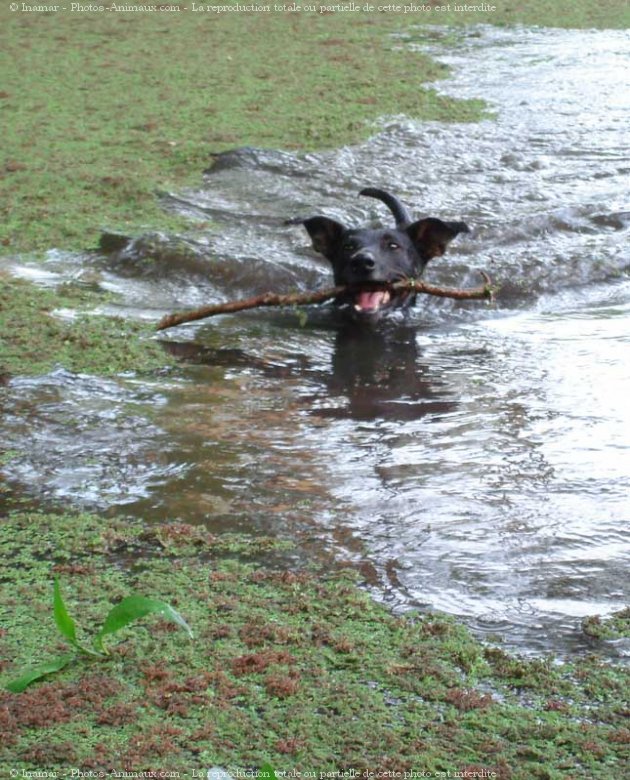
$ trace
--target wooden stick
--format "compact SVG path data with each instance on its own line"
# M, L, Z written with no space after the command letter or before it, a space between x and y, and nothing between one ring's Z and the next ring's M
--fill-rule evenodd
M497 288L493 285L489 276L485 272L480 271L485 283L481 287L467 289L447 288L431 285L426 283L421 280L409 280L395 283L389 286L395 290L410 290L416 293L424 293L440 297L444 297L463 300L466 299L485 299L490 301L494 301Z
M186 323L220 314L229 313L260 307L300 306L320 303L333 299L352 290L344 285L315 292L287 294L266 293L238 301L232 301L206 306L194 310L167 315L161 319L155 330L162 330ZM485 272L481 272L485 285L476 288L466 289L445 288L427 284L422 281L413 279L387 284L374 285L374 289L384 289L394 291L405 291L459 299L480 299L493 300L496 291L489 277ZM363 286L359 289L367 289Z

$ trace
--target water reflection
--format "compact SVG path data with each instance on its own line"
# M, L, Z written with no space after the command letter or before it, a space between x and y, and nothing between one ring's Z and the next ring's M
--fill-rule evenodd
M347 320L341 324L336 334L330 374L324 383L323 391L315 397L313 413L321 417L367 421L379 419L395 421L413 420L454 410L458 405L443 383L431 378L422 361L417 339L417 328L404 324L384 324L372 326Z

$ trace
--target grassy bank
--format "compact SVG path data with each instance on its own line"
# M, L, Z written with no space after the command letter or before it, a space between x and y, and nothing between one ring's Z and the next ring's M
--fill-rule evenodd
M90 310L103 301L103 296L89 293L84 289L67 286L55 291L40 289L27 282L13 279L0 273L0 331L3 335L0 344L0 376L45 374L59 365L71 371L106 376L132 371L142 373L157 371L173 363L158 343L151 339L154 334L154 327L129 320L90 314ZM74 312L72 317L60 317L58 312L64 309Z
M524 3L496 0L496 11L471 13L436 10L406 15L399 13L192 13L43 13L11 12L7 3L0 10L1 105L4 122L4 152L0 167L0 253L94 246L101 227L133 232L182 226L162 211L155 191L197 183L213 152L240 145L303 149L336 147L366 138L378 116L403 113L420 119L472 120L480 117L484 103L440 97L425 84L445 74L444 68L423 54L398 48L389 34L413 24L429 22L457 25L479 22L498 24L518 22L543 25L620 27L630 23L628 5L620 0L596 3L540 0Z
M274 540L211 536L201 529L179 523L146 527L137 523L73 514L50 515L15 510L0 524L0 556L4 573L0 587L0 657L3 682L18 675L25 666L44 661L65 650L55 633L51 607L53 574L59 576L72 615L88 630L100 623L111 605L132 591L171 602L196 633L192 641L172 624L151 617L125 633L107 661L84 661L20 694L0 693L0 765L8 770L179 771L187 779L215 764L244 771L270 762L276 770L384 772L402 778L402 772L495 772L496 778L621 778L628 753L630 732L621 725L629 684L628 673L591 658L566 666L512 658L498 649L483 647L454 622L441 616L393 617L357 589L353 576L261 569L254 556L277 545ZM617 624L628 629L628 616Z

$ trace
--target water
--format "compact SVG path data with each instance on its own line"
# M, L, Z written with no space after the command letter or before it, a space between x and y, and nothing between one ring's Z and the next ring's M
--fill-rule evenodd
M3 441L19 455L4 468L6 476L44 497L155 519L177 518L221 529L272 534L298 542L290 561L357 565L377 597L399 610L416 607L440 609L461 617L482 636L496 636L521 651L564 653L588 646L578 630L582 616L621 609L628 600L630 373L627 362L630 321L628 225L630 36L619 31L503 30L482 27L464 31L454 50L441 44L441 30L410 29L395 45L421 46L453 66L453 76L439 87L454 96L486 98L497 118L470 125L419 124L403 117L385 117L372 140L356 147L305 155L246 149L219 157L198 191L164 195L165 206L217 226L200 240L147 235L111 255L88 257L51 252L44 268L16 259L10 267L47 285L70 279L121 292L124 301L107 310L153 319L169 311L265 291L307 289L330 284L329 268L312 253L304 230L282 225L286 217L324 213L352 225L390 220L384 207L356 193L367 184L394 191L417 213L467 221L474 233L456 239L447 256L429 266L426 279L439 284L476 285L483 268L502 286L496 306L432 298L422 300L412 316L366 330L341 321L325 307L310 313L306 325L293 312L259 311L212 320L166 332L167 347L188 361L180 373L146 383L127 377L105 382L60 371L34 380L14 379L4 390Z

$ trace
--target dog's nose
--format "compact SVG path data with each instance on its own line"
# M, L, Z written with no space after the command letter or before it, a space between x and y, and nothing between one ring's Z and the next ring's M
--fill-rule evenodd
M351 259L351 263L352 269L356 272L372 271L375 267L375 260L373 255L367 251L361 251L354 254Z

